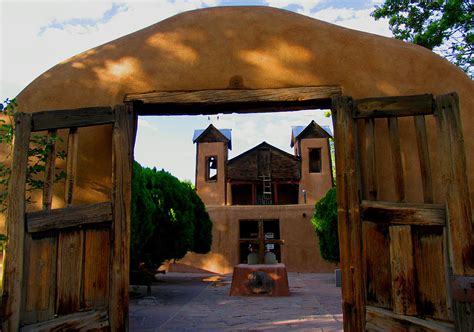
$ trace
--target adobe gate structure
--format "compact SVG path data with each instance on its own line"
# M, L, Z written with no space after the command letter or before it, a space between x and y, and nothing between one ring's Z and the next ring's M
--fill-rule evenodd
M344 328L348 331L375 330L472 330L474 262L471 201L473 197L474 123L474 84L465 74L430 51L398 41L342 28L289 12L266 7L224 7L184 13L76 56L52 68L31 83L17 98L20 110L16 117L17 129L7 218L8 248L3 299L7 301L3 330L127 330L131 170L137 115L204 114L332 108L335 126L339 225L343 279ZM54 164L51 157L46 172L42 204L30 210L24 200L26 155L30 134L37 131L62 136L67 143L66 184L54 189L50 180Z

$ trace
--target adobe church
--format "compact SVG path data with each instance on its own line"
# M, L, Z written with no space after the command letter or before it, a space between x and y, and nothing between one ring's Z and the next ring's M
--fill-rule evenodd
M261 255L265 252L273 252L278 262L285 263L289 271L308 272L326 272L333 271L334 265L323 261L319 253L318 240L311 223L315 203L331 188L333 183L330 144L331 133L328 127L323 128L313 121L306 126L297 126L292 128L290 145L295 150L293 155L264 142L229 160L228 153L232 146L232 129L218 129L211 124L207 128L194 131L193 141L196 145L196 176L195 183L197 192L205 204L213 223L213 241L211 253L203 255L190 253L170 269L189 270L193 267L220 273L230 273L234 265L247 262L247 257L250 251L256 252Z

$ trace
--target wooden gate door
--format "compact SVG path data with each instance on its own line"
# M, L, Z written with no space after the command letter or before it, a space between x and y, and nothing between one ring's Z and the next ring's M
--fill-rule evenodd
M427 95L353 100L349 97L333 98L333 108L337 171L337 196L342 278L344 331L473 331L474 254L471 213L464 148L457 94L437 96ZM426 121L436 121L436 132L428 137ZM437 139L437 151L430 151L428 142ZM413 135L399 135L411 126ZM432 167L432 160L440 160L440 167ZM441 178L440 185L434 187L435 176ZM419 186L419 195L413 195L413 186ZM416 165L409 160L418 153ZM418 172L418 178L415 182L411 172ZM433 174L438 170L442 174ZM413 142L408 138L414 136Z
M19 113L15 116L16 132L8 201L7 219L8 247L3 298L7 300L2 331L25 331L102 330L123 331L128 329L128 295L131 185L131 168L134 133L134 119L131 108L121 105L114 108L94 108L54 111L30 114ZM113 124L112 151L112 191L108 202L76 206L72 204L74 195L80 133L80 127L103 125ZM25 186L30 132L47 131L49 135L55 135L58 129L69 128L67 151L65 194L65 208L52 209L54 163L56 156L54 145L46 164L42 206L42 211L25 213Z

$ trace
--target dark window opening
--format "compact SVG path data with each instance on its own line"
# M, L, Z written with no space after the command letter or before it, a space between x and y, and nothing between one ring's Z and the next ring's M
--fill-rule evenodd
M309 172L312 173L321 173L322 169L321 154L321 150L322 149L319 148L315 149L310 149L309 152Z
M253 186L250 184L232 184L231 188L232 192L232 205L252 205L253 203Z
M270 252L275 254L277 262L281 262L281 250L279 242L280 236L279 220L239 220L240 240L240 263L248 263L247 258L250 253L254 253L263 257L265 253ZM260 252L261 245L264 249L263 253Z
M278 203L279 205L298 204L299 186L298 184L278 184L277 187L277 191Z
M209 181L217 181L217 177L218 173L217 171L218 167L217 160L217 156L208 156L210 157L206 157L206 180Z

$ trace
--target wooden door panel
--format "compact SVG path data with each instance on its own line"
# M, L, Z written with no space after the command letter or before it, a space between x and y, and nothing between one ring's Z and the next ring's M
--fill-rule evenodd
M36 113L32 115L20 113L16 115L17 126L16 141L12 167L12 186L9 190L9 197L7 218L9 245L5 273L6 317L1 329L5 331L96 330L127 331L128 286L130 219L131 173L135 124L132 107L121 106L114 109L106 107ZM78 127L100 125L113 122L113 147L111 176L115 182L110 194L112 201L75 206L74 199L78 169L80 131ZM52 154L48 156L45 167L42 210L25 214L25 174L30 131L47 131L49 135L55 135L60 128L69 128L67 141L66 180L64 186L64 208L52 209L56 145L52 146Z
M46 237L33 239L31 234L27 234L25 238L25 265L24 269L23 302L22 315L19 320L24 324L29 324L51 319L53 318L55 313L56 291L56 265L57 259L52 259L57 256L57 237Z
M463 142L457 97L454 93L433 99L432 95L372 98L354 101L346 96L333 99L333 111L335 128L338 198L338 212L343 293L344 328L349 331L372 330L376 331L389 330L411 331L416 330L448 330L471 331L474 327L471 297L451 295L474 292L466 286L462 287L452 282L465 275L474 285L474 252L471 215ZM445 204L435 204L434 177L443 178L442 188L445 192ZM437 123L436 132L437 144L431 144L426 123L435 117ZM433 174L432 153L440 155L443 163L435 170L441 174ZM435 152L428 149L439 146Z
M107 304L109 276L108 269L110 262L108 253L110 252L110 229L103 228L105 229L91 229L85 231L84 273L83 285L84 297L81 308L87 309L97 307L104 306ZM98 255L97 253L103 253Z
M56 311L58 315L70 314L79 311L81 299L83 258L84 238L84 232L80 230L60 232L58 242L57 268L58 272L57 279L57 298Z
M390 266L390 249L389 226L383 223L363 222L363 233L365 266L367 276L366 279L367 304L387 309L391 308L392 297L391 296L391 269L387 268Z
M445 239L444 228L440 226L432 227L419 226L412 228L414 244L415 269L417 274L417 282L416 286L417 294L417 306L419 314L424 317L448 321L452 321L453 319L449 303L451 302L447 286L448 284L447 270L441 267L447 262L447 249L445 245Z

